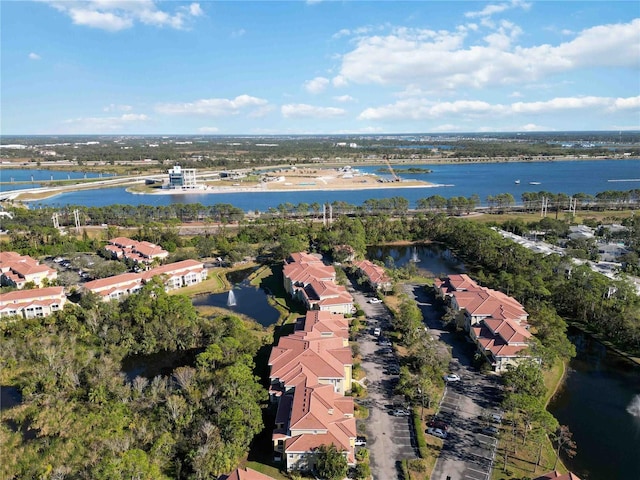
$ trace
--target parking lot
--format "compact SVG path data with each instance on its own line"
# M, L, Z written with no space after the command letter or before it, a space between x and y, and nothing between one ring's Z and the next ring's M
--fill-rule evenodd
M390 326L390 317L386 306L382 303L369 303L366 296L355 290L352 294L365 313L368 324L365 333L361 334L358 340L362 361L362 367L366 373L367 398L361 403L369 408L369 418L362 422L367 438L367 447L370 451L371 470L375 480L389 480L400 477L399 460L417 458L417 444L412 425L412 419L403 412L407 406L402 398L394 397L394 389L399 378L398 373L399 364L390 343L385 340L385 334ZM379 336L375 330L380 329Z
M482 433L489 426L500 426L493 419L494 414L499 415L501 392L499 380L496 376L480 373L472 365L473 351L469 344L453 333L442 330L439 317L422 288L417 287L407 292L415 296L432 335L452 349L452 360L449 370L459 376L461 380L448 382L442 399L439 405L437 417L449 425L447 437L443 442L443 448L434 468L431 478L435 480L489 480L495 460L498 439L494 435Z

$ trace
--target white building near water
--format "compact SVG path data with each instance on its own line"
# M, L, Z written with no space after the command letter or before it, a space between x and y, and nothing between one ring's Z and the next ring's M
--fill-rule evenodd
M199 187L196 182L196 169L185 169L178 165L168 170L169 179L168 188L173 189L194 189Z

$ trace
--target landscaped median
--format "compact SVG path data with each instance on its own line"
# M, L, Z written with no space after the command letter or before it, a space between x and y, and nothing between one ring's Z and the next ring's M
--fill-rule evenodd
M420 458L407 461L407 468L409 475L409 480L420 480L430 478L432 472L435 466L436 461L442 448L443 443L441 439L425 435L426 427L426 422L425 418L429 418L434 412L432 408L425 411L426 417L421 417L421 407L415 407L412 416L418 450Z

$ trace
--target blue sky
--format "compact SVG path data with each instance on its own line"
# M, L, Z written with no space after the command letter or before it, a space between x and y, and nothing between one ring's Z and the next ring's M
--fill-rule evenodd
M636 1L501 1L497 2L429 1L386 2L338 1L185 2L144 0L45 0L37 1L3 1L0 5L1 31L1 134L290 134L403 133L594 130L640 130L640 3Z

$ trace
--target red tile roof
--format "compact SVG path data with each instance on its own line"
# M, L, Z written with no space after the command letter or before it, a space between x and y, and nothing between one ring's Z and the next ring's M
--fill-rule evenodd
M204 264L199 261L191 259L185 260L160 266L142 273L144 279L146 280L150 279L154 276L158 275L173 274L184 273L188 271L201 272L204 268Z
M64 288L61 286L56 286L52 287L42 288L14 291L0 294L0 304L7 304L11 302L23 302L29 300L41 300L48 299L52 297L59 297L64 296Z
M45 265L41 265L38 261L29 256L25 256L21 255L16 252L6 251L8 252L0 252L0 271L9 279L17 284L21 284L25 282L25 276L39 274L45 274L45 276L55 278L57 275L57 271Z
M137 285L147 282L157 275L180 276L191 273L201 275L204 270L204 263L190 259L157 267L145 272L137 273L126 273L102 279L91 281L84 284L84 288L101 294L105 296L118 289L129 289L133 288Z
M142 278L140 273L125 273L123 274L117 275L110 277L94 280L84 284L85 289L97 292L104 289L127 285L133 283L142 283Z
M226 480L274 480L273 477L263 474L247 467L243 469L239 468L234 471L228 476L227 475Z
M371 282L378 285L386 284L391 282L391 278L387 275L384 268L371 262L372 261L364 260L358 262L354 262L354 265L364 272Z

